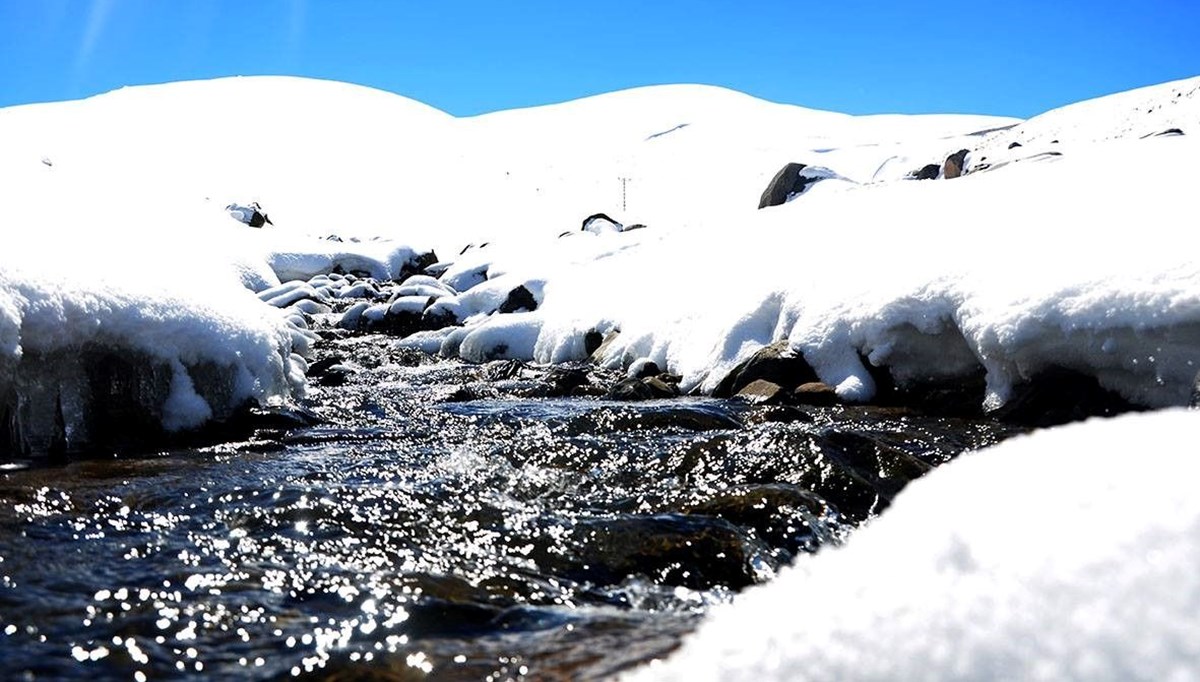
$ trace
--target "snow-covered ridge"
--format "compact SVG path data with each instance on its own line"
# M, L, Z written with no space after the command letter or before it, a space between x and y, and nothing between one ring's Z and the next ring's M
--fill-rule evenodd
M395 279L429 264L436 247L446 295L387 302L401 312L435 304L453 330L425 333L413 343L476 360L500 356L556 362L587 356L589 335L621 332L598 360L620 366L646 359L683 376L685 388L710 391L734 365L770 342L785 340L846 400L871 400L880 368L902 384L986 371L986 402L1003 405L1015 386L1054 366L1084 373L1138 405L1161 406L1186 402L1195 374L1200 318L1200 275L1188 256L1196 247L1187 200L1200 106L1197 78L1067 107L1026 122L982 116L851 116L771 103L708 85L643 88L551 106L458 119L403 97L348 84L264 76L130 88L81 101L0 109L0 200L9 247L0 258L0 392L19 402L20 366L44 347L69 352L101 339L105 347L155 354L173 368L170 394L187 410L154 412L167 427L189 426L242 400L283 400L296 392L310 320L336 308L323 298L364 295L369 286L318 279L339 272ZM803 163L818 180L783 206L756 210L765 185L789 162ZM193 400L174 362L232 368L234 389ZM159 344L154 329L172 316L142 314L165 293L175 314L205 330L190 347ZM229 219L224 205L260 201L274 222L259 232ZM272 290L268 300L290 308L281 315L232 282L258 290L313 277L310 299ZM90 265L130 275L120 286L92 278L78 263L55 255L84 248ZM579 232L580 218L599 212L644 230ZM531 298L508 315L500 310L519 287ZM220 344L242 334L258 339L232 351ZM173 294L172 278L209 284ZM31 254L50 255L31 269ZM488 244L457 255L465 243ZM86 291L95 304L75 305Z

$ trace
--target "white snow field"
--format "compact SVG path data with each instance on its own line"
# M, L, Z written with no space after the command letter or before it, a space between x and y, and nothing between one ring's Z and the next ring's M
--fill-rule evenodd
M8 245L0 257L3 354L0 387L11 394L24 351L75 348L88 341L143 350L177 366L213 361L240 376L229 399L285 400L294 393L306 339L302 315L269 311L226 281L230 274L253 291L347 270L387 279L413 269L433 246L449 267L437 305L468 325L462 331L422 334L411 343L477 360L500 356L554 362L585 357L584 333L622 331L600 361L625 366L644 358L684 377L683 389L711 390L728 369L766 343L786 338L845 400L870 400L876 387L863 361L888 369L900 384L986 370L986 407L1003 406L1014 385L1052 365L1077 370L1139 405L1185 405L1192 389L1200 340L1200 270L1194 258L1198 237L1191 198L1200 114L1200 79L1173 82L1066 107L1024 122L984 116L850 116L766 102L716 87L683 85L642 88L543 107L458 119L407 98L353 85L284 77L252 77L128 88L80 101L0 109L0 212ZM822 179L785 204L757 210L758 198L779 167L794 160ZM151 301L204 330L181 349L155 339L162 316L145 314ZM513 317L494 313L496 300L519 283L536 292L538 310ZM193 408L162 412L164 425L197 425L213 408L186 398L182 380L173 403ZM963 149L963 177L916 181L910 175ZM228 216L225 205L258 201L275 224L254 230ZM635 230L578 230L583 217L602 211ZM270 296L275 306L320 313L320 302ZM232 339L269 334L278 342L242 349ZM67 313L85 291L97 308ZM347 294L326 280L317 297Z
M860 530L842 547L802 557L768 584L750 589L729 605L717 607L666 663L656 662L626 677L631 680L739 681L872 680L1192 680L1200 678L1200 573L1200 501L1192 483L1200 472L1193 445L1200 414L1179 409L1075 424L1013 439L987 450L965 455L908 486L887 512Z

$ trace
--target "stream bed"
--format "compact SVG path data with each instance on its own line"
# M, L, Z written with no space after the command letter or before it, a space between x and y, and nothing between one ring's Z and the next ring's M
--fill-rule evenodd
M305 406L322 419L310 426L260 429L230 441L131 456L97 456L61 465L13 463L0 470L0 679L320 678L409 680L604 679L673 650L709 608L774 575L799 554L847 541L856 527L882 511L907 482L967 450L992 444L1020 431L991 421L942 418L883 408L758 406L699 397L627 402L553 390L555 370L502 361L482 365L436 360L377 335L334 340L319 347L355 369L313 390ZM577 378L598 383L600 369L576 368Z

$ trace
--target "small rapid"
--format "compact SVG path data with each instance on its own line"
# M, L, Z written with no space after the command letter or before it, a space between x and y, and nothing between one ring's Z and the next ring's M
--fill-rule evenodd
M844 541L855 527L882 511L907 482L966 450L993 444L1016 430L990 421L928 417L888 408L783 408L701 398L623 402L576 396L554 396L543 390L549 368L451 363L394 347L386 337L359 337L325 343L318 352L348 355L362 370L341 385L315 388L307 403L322 423L300 428L262 428L239 440L133 456L94 458L57 466L9 465L0 475L0 675L6 679L136 679L372 675L393 679L602 679L673 650L709 608L772 576L797 555Z

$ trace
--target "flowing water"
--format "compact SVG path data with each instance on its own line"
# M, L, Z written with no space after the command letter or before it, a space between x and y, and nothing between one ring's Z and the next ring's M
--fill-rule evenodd
M331 341L320 351L350 359L361 369L341 385L315 389L308 405L325 420L314 427L259 430L237 441L137 456L99 457L60 466L11 465L0 474L0 679L290 678L298 675L340 679L601 679L671 651L711 606L771 577L798 554L843 541L855 526L882 510L906 482L967 449L997 442L1013 430L990 422L941 419L879 409L761 407L697 398L631 403L555 395L547 370L500 362L483 367L441 362L393 347L381 336Z

